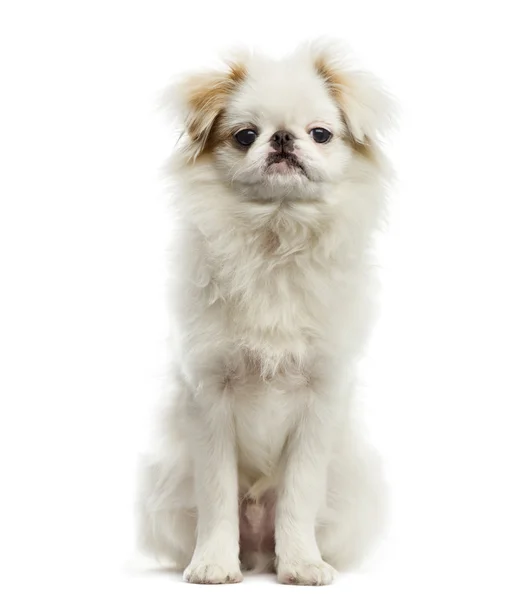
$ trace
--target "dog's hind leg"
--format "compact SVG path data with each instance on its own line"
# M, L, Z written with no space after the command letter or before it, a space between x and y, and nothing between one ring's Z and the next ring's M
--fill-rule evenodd
M327 504L319 511L316 532L316 539L323 559L340 571L359 566L367 556L377 540L383 528L386 514L386 491L381 479L381 470L377 459L368 452L359 453L335 458L329 467Z
M144 476L143 487L139 509L139 544L141 549L161 560L165 559L179 570L184 570L190 561L193 554L196 541L196 512L192 503L193 493L193 483L191 477L181 478L174 476L176 470L156 463L148 466Z

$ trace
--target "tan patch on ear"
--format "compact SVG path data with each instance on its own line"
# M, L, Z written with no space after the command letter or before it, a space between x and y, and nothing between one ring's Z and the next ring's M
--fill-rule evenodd
M341 103L343 99L343 88L348 87L348 81L344 74L333 67L324 56L317 56L314 65L318 74L325 82L333 98L339 103Z
M371 141L366 135L363 142L359 141L354 135L350 129L347 118L347 108L346 95L351 85L349 78L346 74L336 68L329 62L325 56L319 56L315 58L314 66L318 74L325 82L330 94L338 105L342 115L342 119L347 133L346 139L350 144L355 152L370 160L374 159L374 154Z
M350 141L352 146L357 153L361 155L365 158L372 161L376 160L374 149L371 141L366 136L364 144L357 140L352 136L350 136Z
M185 84L186 96L186 101L189 111L185 123L191 146L190 151L191 156L194 160L205 151L211 151L220 140L222 114L229 97L246 78L246 66L236 63L229 63L229 71L202 74L193 76Z
M361 142L353 135L345 118L343 116L343 120L346 132L346 136L345 137L355 152L369 160L375 160L375 154L373 145L371 140L365 134L364 138L364 142Z
M243 64L235 62L228 63L229 68L229 72L228 76L235 84L239 84L243 82L247 76L247 69Z
M224 113L223 108L217 116L216 116L208 134L204 142L198 157L212 153L216 147L228 138L229 134L223 123L223 116Z

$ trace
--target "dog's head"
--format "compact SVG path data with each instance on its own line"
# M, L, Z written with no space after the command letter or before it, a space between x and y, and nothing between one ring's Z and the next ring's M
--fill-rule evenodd
M173 105L178 99L184 110L185 144L183 149L189 162L209 165L214 175L247 199L270 200L285 198L318 199L324 195L324 189L353 174L353 163L373 160L380 130L388 119L388 101L372 77L362 72L350 70L343 65L343 56L334 48L313 44L300 49L287 59L276 61L253 55L241 56L228 62L225 69L190 76L170 91L168 97Z

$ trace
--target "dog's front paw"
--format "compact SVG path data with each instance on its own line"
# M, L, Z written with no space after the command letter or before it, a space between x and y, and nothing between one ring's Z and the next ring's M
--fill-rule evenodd
M316 562L287 562L279 561L277 567L277 577L279 582L283 584L317 586L331 584L336 576L336 570L324 561Z
M218 563L214 563L198 561L199 562L192 561L185 571L183 577L186 582L200 584L212 584L237 583L243 580L242 574L238 565L234 566L229 566Z

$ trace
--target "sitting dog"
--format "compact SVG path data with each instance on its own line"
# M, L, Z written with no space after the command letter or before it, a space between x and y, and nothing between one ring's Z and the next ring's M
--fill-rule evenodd
M169 303L173 321L171 373L160 450L147 466L142 489L141 532L144 546L153 554L170 559L192 583L228 583L242 581L242 569L275 570L280 583L319 585L331 583L337 570L347 568L361 559L379 530L383 503L378 462L359 431L357 415L351 413L355 364L364 345L371 322L372 283L370 254L372 239L381 219L390 169L378 144L390 121L390 101L372 76L345 65L344 54L333 47L311 42L281 61L254 54L236 55L219 70L190 75L171 88L165 97L183 125L183 134L168 167L177 187L176 206L181 225L173 249Z

